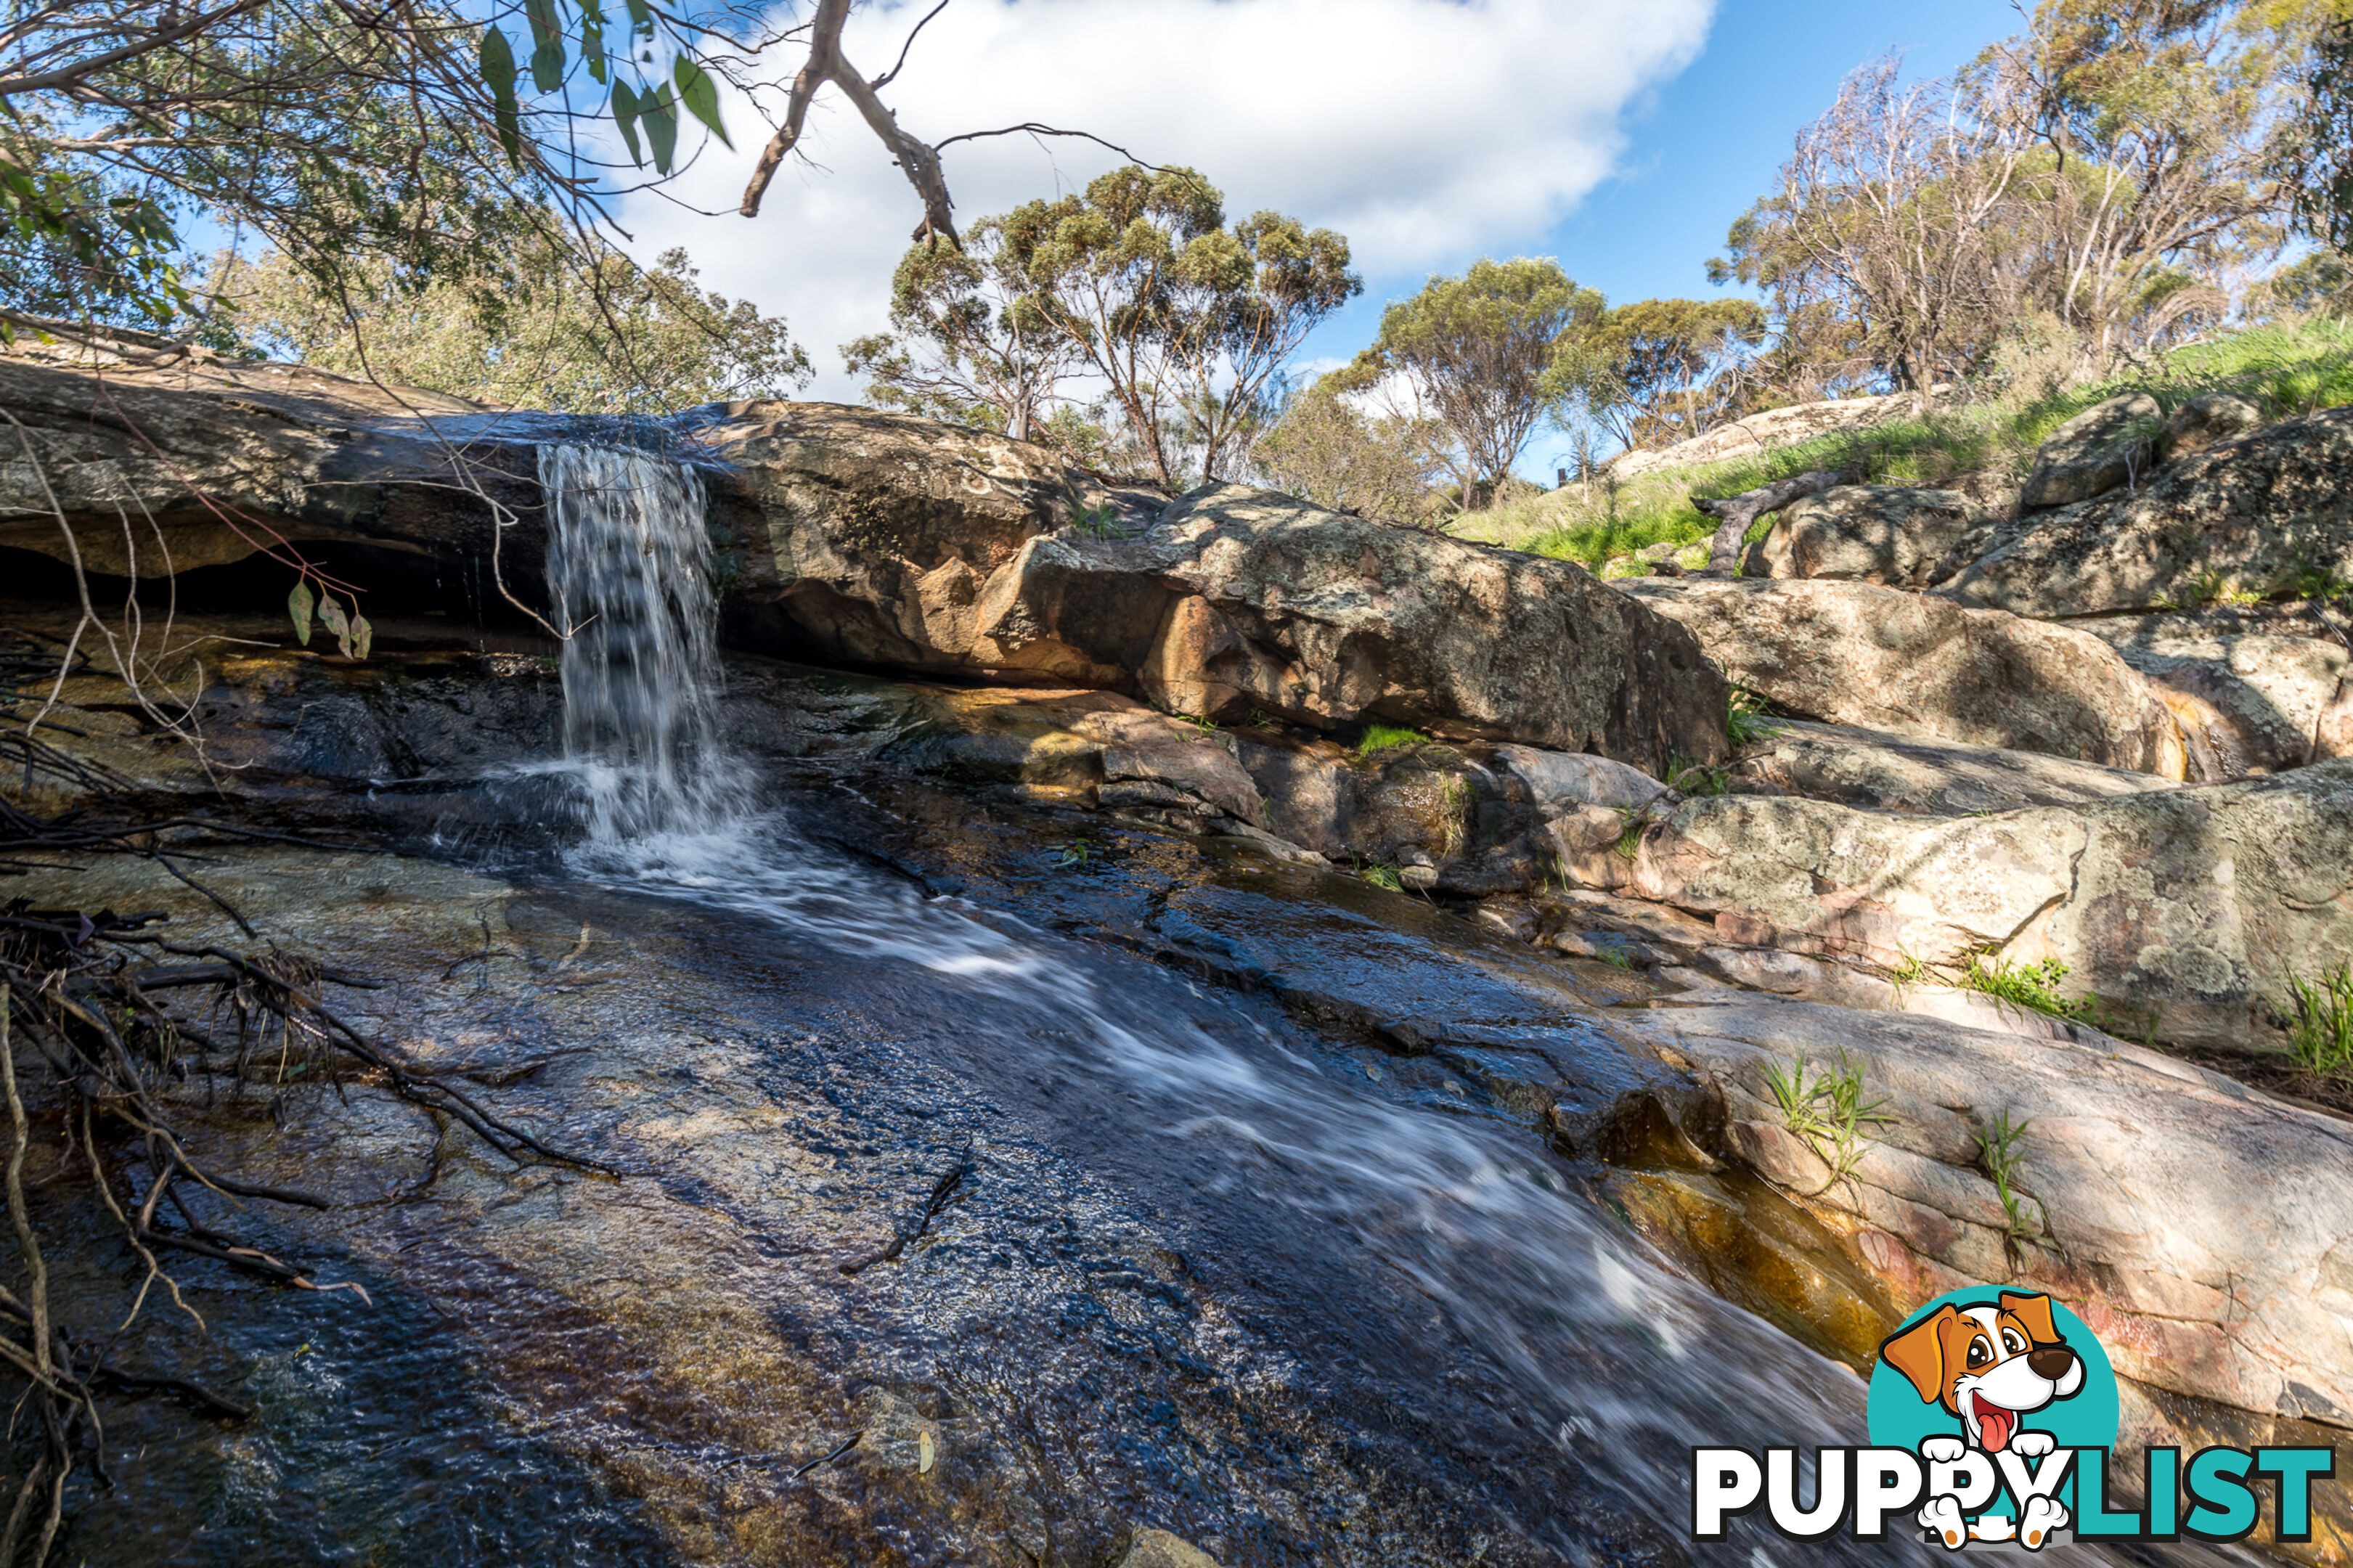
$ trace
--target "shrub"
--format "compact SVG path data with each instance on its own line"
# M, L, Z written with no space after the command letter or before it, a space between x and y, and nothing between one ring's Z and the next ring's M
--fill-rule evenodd
M1971 957L1962 980L1963 986L2063 1020L2077 1017L2086 1010L2089 1003L2067 1001L2059 995L2056 987L2070 971L2069 966L2052 958L2033 964L2015 963L1981 954Z

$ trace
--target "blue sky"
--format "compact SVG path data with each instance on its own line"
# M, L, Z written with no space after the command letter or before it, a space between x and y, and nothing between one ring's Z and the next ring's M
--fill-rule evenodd
M1484 255L1548 255L1615 301L1662 295L1709 296L1703 264L1719 251L1728 225L1771 184L1800 126L1824 110L1847 71L1894 47L1915 74L1945 73L2021 24L2007 0L954 0L927 29L889 96L905 125L928 140L1031 119L1097 132L1155 162L1192 164L1227 192L1231 215L1270 205L1349 236L1367 292L1310 338L1305 361L1343 361L1372 340L1383 304ZM700 158L670 194L722 216L696 216L675 203L643 198L627 213L643 253L684 245L712 287L786 317L820 370L807 395L854 401L861 388L842 368L837 345L886 326L889 279L919 211L902 176L836 94L820 95L805 144L813 161L787 165L756 221L732 216L750 151ZM1119 159L1087 143L1009 138L954 146L944 170L964 217L1077 186ZM859 64L889 59L930 0L878 0L853 12L844 46ZM1550 453L1531 449L1529 471L1548 474Z
M1699 55L1683 70L1636 95L1621 114L1624 142L1609 174L1546 233L1533 237L1520 253L1554 255L1572 277L1617 302L1662 296L1708 298L1725 292L1708 284L1704 263L1719 254L1731 222L1770 186L1799 129L1827 108L1841 78L1855 66L1893 47L1905 50L1907 70L1925 76L1947 72L2021 26L2017 11L2001 0L1725 0L1715 12ZM1372 339L1384 302L1418 289L1427 272L1407 271L1367 279L1366 295L1316 331L1303 352L1318 360L1348 358ZM1549 475L1556 460L1542 432L1521 466L1532 475ZM1440 266L1453 271L1483 251L1471 250Z

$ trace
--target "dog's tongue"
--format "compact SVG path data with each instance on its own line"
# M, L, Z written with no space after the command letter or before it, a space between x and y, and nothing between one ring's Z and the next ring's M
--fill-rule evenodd
M2017 1418L2015 1413L1985 1401L1981 1396L1972 1394L1974 1410L1978 1418L1983 1446L1989 1453L1998 1453L2003 1450L2015 1428Z

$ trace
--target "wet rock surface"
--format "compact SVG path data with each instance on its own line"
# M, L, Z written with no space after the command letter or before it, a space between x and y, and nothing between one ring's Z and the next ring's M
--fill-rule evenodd
M521 762L541 742L527 724L442 727L427 715L462 696L481 714L527 711L538 656L438 648L359 669L317 654L248 655L216 734L248 747L237 777L296 830L386 825L474 864L265 847L214 853L204 879L293 939L397 983L349 1003L355 1018L435 1066L464 1068L511 1111L622 1174L503 1166L455 1131L366 1090L230 1106L207 1152L248 1174L328 1183L343 1207L271 1222L266 1237L366 1286L439 1370L429 1404L370 1369L382 1339L322 1337L271 1373L277 1303L200 1279L225 1336L205 1351L153 1327L142 1352L261 1395L283 1374L312 1407L459 1435L489 1412L594 1520L579 1550L680 1562L1114 1561L1180 1541L1219 1561L1452 1562L1482 1537L1485 1561L1676 1561L1687 1550L1641 1499L1746 1384L1728 1367L1773 1367L1742 1439L1816 1441L1852 1419L1861 1387L1781 1339L1862 1365L1895 1314L1940 1274L1896 1269L1848 1221L1724 1131L1736 1099L1660 1029L1690 1007L1810 994L1784 951L1669 908L1590 891L1448 908L1272 852L1211 795L1252 782L1248 747L1315 754L1317 740L1206 732L1102 692L963 691L739 661L729 721L792 805L790 826L744 839L728 879L549 860L565 819ZM1405 767L1488 778L1534 820L1693 806L1607 760L1523 750L1405 747L1391 760L1324 758L1364 784ZM243 1446L152 1415L159 1507L206 1510L252 1556L281 1550L283 1521L220 1510L224 1453L288 1460L299 1434L275 1426ZM46 872L26 892L171 910L193 934L218 914L151 865ZM316 1539L373 1540L406 1516L349 1500L315 1515ZM1193 805L1154 821L1107 787L1189 778ZM307 710L340 691L339 750L301 771ZM549 1561L529 1516L519 1534L472 1537L475 1561ZM2179 1111L2200 1126L2239 1103L2219 1089ZM341 772L357 758L421 771L407 783ZM90 1510L91 1530L144 1528L136 1510ZM1762 1317L1732 1316L1673 1269ZM128 763L142 741L86 738ZM2151 1435L2201 1429L2179 1407ZM355 1300L301 1304L360 1320ZM1863 1041L1871 1014L1833 1011ZM923 1195L964 1172L935 1213Z

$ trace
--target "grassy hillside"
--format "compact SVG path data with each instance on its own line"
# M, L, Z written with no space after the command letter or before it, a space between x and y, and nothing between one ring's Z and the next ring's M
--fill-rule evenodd
M1859 476L1860 482L1930 486L1958 484L1982 498L2022 481L2042 440L2060 424L2094 403L2131 389L2150 392L2168 412L2206 391L2227 390L2258 403L2274 420L2353 402L2353 322L2314 321L2295 325L2255 328L2178 350L2156 364L2103 384L2039 396L1994 395L1936 407L1924 418L1896 419L1715 463L1646 475L1608 493L1598 480L1589 503L1576 486L1465 519L1456 534L1577 562L1610 576L1643 570L1635 552L1662 542L1694 547L1710 537L1715 525L1691 507L1688 497L1730 495L1808 469L1830 468ZM1704 552L1682 552L1687 563L1704 563Z

